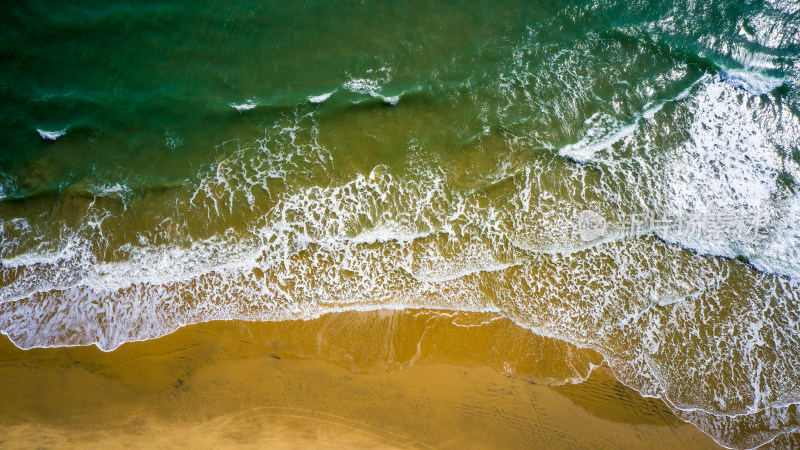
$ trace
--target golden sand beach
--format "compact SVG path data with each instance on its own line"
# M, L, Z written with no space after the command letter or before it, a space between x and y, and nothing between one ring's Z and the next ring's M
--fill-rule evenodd
M0 346L0 448L60 447L197 448L265 447L476 448L719 448L713 440L692 426L678 420L660 400L644 398L615 380L598 353L534 334L492 314L420 310L392 311L330 313L315 320L262 323L227 321L188 326L157 340L127 343L112 352L103 352L92 346L20 350L3 336Z

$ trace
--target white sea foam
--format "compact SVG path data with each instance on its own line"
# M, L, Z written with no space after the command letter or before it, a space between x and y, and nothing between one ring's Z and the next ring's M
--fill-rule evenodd
M45 252L32 252L19 254L8 258L3 258L2 265L8 268L22 268L26 266L41 265L53 265L61 261L67 260L76 257L75 246L69 244L57 251ZM13 300L17 298L3 296L0 301ZM23 296L29 295L29 292L25 292Z
M591 160L597 152L604 150L610 147L614 144L631 135L637 130L639 124L635 123L627 125L621 125L600 113L597 113L585 122L589 128L585 135L578 142L565 146L559 150L559 154L570 158L581 163L585 163Z
M309 96L308 98L309 102L314 103L322 103L332 96L335 91L330 91L332 92L325 93L315 96Z
M49 131L38 129L37 130L42 139L54 141L61 137L65 135L67 131L66 127L65 129L54 131Z
M784 84L785 79L781 77L775 77L753 70L726 69L721 72L722 79L734 86L745 90L754 95L762 95L770 92Z
M252 100L248 100L244 103L238 103L240 104L231 103L229 104L230 106L238 111L245 111L250 110L255 108L258 104L256 101Z
M365 78L353 78L344 83L343 87L351 92L372 95L377 95L377 91L382 87L382 80L378 80Z
M365 230L361 232L349 240L354 243L360 244L375 243L384 243L392 241L411 241L429 236L431 234L427 232L419 232L410 230L399 224L383 224L383 225Z
M653 120L658 112L662 110L666 103L680 101L686 98L695 84L692 84L676 96L670 99L653 104L646 105L644 111L636 115L629 125L623 124L601 113L596 113L584 122L587 130L583 137L577 142L563 147L559 150L559 154L570 158L579 163L585 163L593 159L596 153L608 149L612 146L630 137L640 129L641 122Z
M428 266L425 271L418 271L413 274L414 278L420 281L428 283L440 283L458 279L472 275L488 272L499 272L518 265L518 263L498 263L491 260L485 261L473 261L466 262L460 267L448 267L436 269Z
M94 184L89 187L88 191L94 195L111 195L115 194L126 195L131 195L132 193L131 188L124 184L120 183L116 183L114 184Z
M450 167L417 171L409 177L378 166L368 175L335 178L331 154L321 145L313 113L298 111L275 124L263 141L239 149L199 174L174 201L174 215L148 216L150 204L112 210L100 201L89 201L85 218L76 226L47 233L7 221L2 224L3 270L9 281L0 294L0 329L21 347L95 344L108 351L124 342L158 337L187 324L222 319L277 320L315 317L327 311L425 307L471 311L494 311L537 333L599 350L622 381L646 395L661 397L682 416L727 445L751 446L798 426L800 417L785 405L800 401L796 380L800 343L800 287L795 279L757 271L730 260L706 255L747 253L757 267L788 268L797 262L785 248L797 248L795 219L800 208L792 196L780 201L777 170L788 170L769 144L786 146L776 128L797 130L791 119L763 114L757 99L741 98L730 84L708 76L674 112L673 122L663 126L652 107L646 107L638 127L620 141L633 156L609 155L590 168L542 152L516 165L504 160L482 173L477 160L470 166L481 183L456 183ZM645 233L583 244L575 238L573 217L584 207L607 215L621 208L643 205L676 215L727 208L745 212L770 206L770 228L786 233L766 240L740 241L724 235L715 240L695 240L681 233L656 238ZM116 248L106 235L115 225L144 215L158 225ZM660 154L652 151L650 136L667 139L675 126L689 136ZM184 230L200 223L207 228L223 223L236 223L198 238ZM103 186L95 194L117 202L126 190L121 186ZM19 239L34 234L58 236L57 241L29 244ZM718 373L736 374L735 379L719 382ZM703 254L688 252L683 247L698 248Z
M637 126L622 127L594 116L586 136L578 143L564 148L559 153L579 162L594 161L603 163L611 178L623 175L631 180L624 189L650 207L644 212L658 219L685 221L682 227L639 230L655 233L663 239L703 253L731 257L744 254L759 270L800 278L800 234L789 218L798 201L797 196L781 186L779 177L800 180L800 169L796 162L783 159L775 148L791 148L798 144L792 133L800 133L800 121L787 111L777 111L781 106L753 103L738 95L735 88L718 77L705 76L691 88L697 92L690 100L682 101L675 114L689 138L660 158L652 158L664 151L651 145L651 138L661 133L654 114L641 114L650 118ZM611 143L619 144L621 150L634 151L634 159L618 160L611 152L598 157L597 152L608 149ZM706 223L689 226L693 217L703 217ZM648 175L637 180L628 175L637 172ZM685 99L687 90L675 99ZM610 188L606 192L617 192L619 188Z
M400 99L400 98L399 94L398 96L386 97L382 97L384 102L392 106L397 105Z
M786 220L796 208L797 197L793 195L787 199L776 203L775 199L781 196L778 180L781 173L787 172L796 180L800 175L800 169L796 163L783 160L775 151L775 145L792 145L780 140L784 130L800 130L800 123L790 114L776 114L767 110L755 113L748 103L740 99L727 84L712 79L707 81L689 105L691 121L688 127L691 138L668 159L663 186L666 213L671 216L686 217L701 215L727 214L758 222L754 226L768 231L769 244L758 229L748 229L738 235L732 225L715 237L668 234L664 238L706 253L729 256L744 254L755 264L767 271L788 274L800 280L800 265L796 256L800 247L800 236Z
M396 105L401 96L386 97L380 93L384 86L391 81L391 69L385 66L378 69L370 69L366 71L366 77L358 77L349 76L348 80L343 84L343 88L354 93L369 95L369 96L383 99L387 104Z

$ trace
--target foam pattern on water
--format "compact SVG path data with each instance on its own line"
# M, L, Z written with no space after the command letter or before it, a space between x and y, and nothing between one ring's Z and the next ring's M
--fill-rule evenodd
M0 329L22 348L90 344L109 351L128 341L156 338L187 324L223 319L278 320L314 317L333 310L421 307L496 312L540 334L600 351L620 380L646 395L661 397L679 415L727 446L753 447L799 427L797 369L800 365L800 230L796 222L800 209L794 183L800 172L790 153L798 148L800 125L792 110L769 93L781 86L751 72L695 73L677 57L666 58L650 43L619 40L609 46L593 32L576 38L572 46L536 46L534 26L501 66L498 79L481 87L479 78L469 80L482 131L443 161L424 159L426 142L409 141L407 162L343 169L343 149L326 146L318 110L328 97L315 96L271 124L260 141L226 143L218 159L181 185L155 192L121 184L76 183L61 191L54 210L21 218L5 212L0 225ZM631 234L613 223L618 214L645 213L677 218L723 212L759 217L759 228L743 236L726 229L713 237L647 227ZM389 66L349 76L342 89L377 98L392 78ZM587 243L576 230L576 217L590 209L612 223L606 232ZM776 44L766 17L751 38L766 46ZM636 74L622 81L614 75L622 69ZM627 45L641 46L632 60Z

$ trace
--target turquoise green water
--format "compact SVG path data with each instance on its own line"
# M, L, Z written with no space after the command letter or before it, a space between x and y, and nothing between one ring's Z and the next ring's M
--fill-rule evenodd
M140 5L84 2L68 5L35 2L12 8L3 20L2 123L2 164L7 175L16 175L21 196L94 175L105 182L142 177L142 183L180 182L214 159L216 145L233 138L252 140L264 127L311 96L338 91L316 110L332 116L348 111L359 115L375 104L370 95L394 96L402 94L409 108L434 109L454 126L444 130L434 123L417 124L406 132L424 141L438 135L453 148L490 125L495 133L512 132L531 136L530 148L561 146L578 140L585 120L600 111L630 122L645 104L671 98L702 76L724 67L739 68L750 58L772 58L765 73L780 77L794 72L796 28L787 30L789 41L775 48L756 45L745 33L752 27L773 25L740 23L766 8L761 5L597 4L575 2L396 4L340 2L245 3L241 5L158 3ZM69 131L56 149L37 135L35 129ZM392 155L406 150L393 139L374 137ZM251 100L259 105L255 111L239 115L229 106ZM351 92L341 86L354 78L371 80L360 92ZM49 169L37 177L28 175L46 162ZM696 40L720 40L707 48ZM671 16L673 9L686 9L681 16ZM794 97L783 87L781 97ZM381 126L379 121L364 126Z
M219 319L275 320L310 317L332 310L421 307L495 311L536 332L600 351L622 381L645 394L662 397L676 412L726 446L751 447L798 428L800 345L800 196L800 98L797 86L800 51L800 7L794 2L713 2L256 2L222 3L30 2L7 6L0 31L0 329L21 347L95 344L108 351L127 341L156 338L187 324Z

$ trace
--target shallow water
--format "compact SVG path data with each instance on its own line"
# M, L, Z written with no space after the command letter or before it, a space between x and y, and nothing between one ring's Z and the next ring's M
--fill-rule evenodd
M800 346L800 196L800 99L797 88L800 47L800 10L794 2L405 2L247 2L236 4L85 2L68 5L41 0L8 7L0 38L0 330L21 348L95 345L108 352L127 342L158 338L189 324L228 319L255 321L313 318L330 311L427 308L496 313L529 330L601 354L620 381L647 396L661 397L675 412L725 446L749 448L798 429Z

